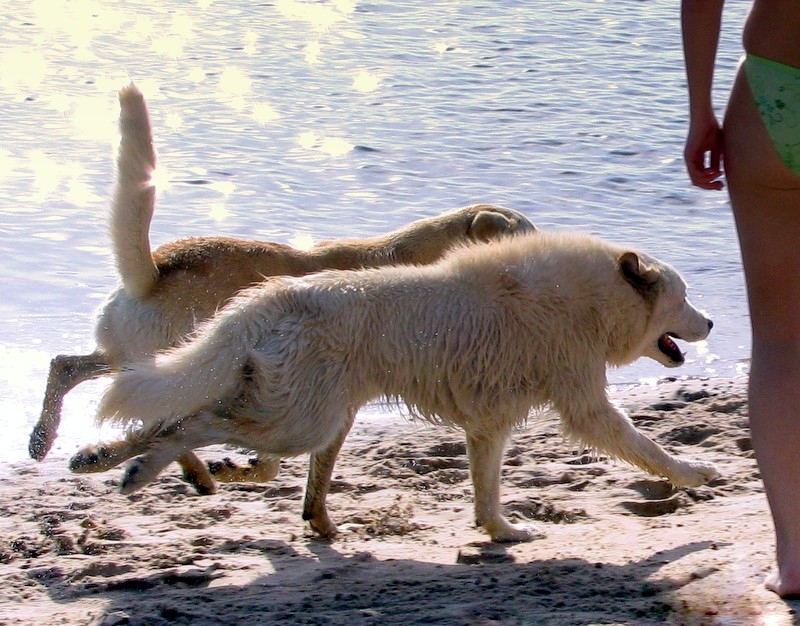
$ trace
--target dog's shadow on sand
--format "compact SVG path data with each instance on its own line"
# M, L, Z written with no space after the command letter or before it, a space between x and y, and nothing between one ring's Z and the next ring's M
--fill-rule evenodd
M417 625L426 624L498 626L545 624L635 624L639 626L666 623L715 624L723 622L683 620L689 610L676 596L674 591L704 575L700 573L684 581L659 576L658 569L691 553L712 548L710 542L697 542L655 554L643 560L622 565L594 563L581 559L556 559L516 564L509 551L495 544L475 544L460 554L458 564L425 563L422 546L420 560L376 560L368 551L346 556L327 543L312 541L306 545L313 556L299 553L290 543L273 540L227 541L209 550L208 555L213 564L205 568L191 565L160 570L151 574L107 572L106 579L95 577L80 582L56 568L29 570L28 577L46 587L51 600L65 604L92 597L103 597L109 604L89 623L99 626L182 624L244 624ZM255 557L254 578L246 584L224 584L225 573L224 554L245 551ZM257 574L262 565L274 573Z

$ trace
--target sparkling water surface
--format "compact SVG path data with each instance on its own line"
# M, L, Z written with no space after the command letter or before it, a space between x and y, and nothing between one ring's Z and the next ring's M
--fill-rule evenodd
M681 158L686 122L685 89L678 21L679 3L578 1L559 3L501 0L495 2L374 0L242 2L222 1L0 0L0 269L4 296L0 301L0 439L6 462L27 458L27 438L40 410L49 359L57 354L92 351L92 313L117 282L107 245L106 212L114 175L118 89L133 78L148 97L159 153L159 197L151 233L153 245L190 235L229 235L297 243L343 236L372 236L454 207L483 201L521 209L540 229L583 230L648 251L678 267L690 284L690 297L714 318L716 326L707 342L687 347L687 365L674 371L647 360L608 373L614 384L649 382L661 376L737 376L747 372L749 328L740 262L726 194L695 190L688 183ZM54 454L69 455L77 445L102 436L91 425L97 398L106 383L95 380L69 393ZM737 33L746 5L728 7L718 66L721 105L741 51Z

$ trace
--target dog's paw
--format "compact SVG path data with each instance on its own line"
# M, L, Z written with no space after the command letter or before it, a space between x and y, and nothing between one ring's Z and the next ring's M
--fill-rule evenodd
M44 459L48 453L55 439L55 435L47 428L36 425L31 434L28 448L30 457L35 460L40 461Z
M715 464L709 462L699 461L682 461L680 471L669 477L670 482L679 487L697 487L708 483L720 476L720 472Z
M276 478L280 471L281 465L281 461L280 457L268 456L253 458L248 459L249 468L246 474L249 481L256 482L269 482Z
M69 469L74 473L91 473L104 471L110 469L117 463L109 464L110 456L107 449L103 446L85 446L70 458L69 465Z
M497 520L490 524L484 523L482 526L489 534L493 542L500 543L529 542L538 539L544 538L545 534L533 526L525 525L514 525L504 520Z
M142 488L154 480L159 472L153 472L148 463L147 455L142 455L129 461L125 468L119 489L120 493L124 495L129 495Z
M227 483L242 482L256 482L260 483L269 482L277 476L280 470L280 457L264 456L266 457L250 458L247 466L240 466L236 464L229 458L225 458L221 461L207 461L209 473L218 481Z
M304 510L302 516L304 520L308 521L312 531L324 539L334 539L338 533L338 528L331 519L326 511L312 513Z

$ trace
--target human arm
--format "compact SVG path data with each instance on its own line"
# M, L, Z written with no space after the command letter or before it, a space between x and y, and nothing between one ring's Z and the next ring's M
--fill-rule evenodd
M724 0L681 0L681 20L684 60L688 87L689 109L689 129L684 151L684 158L689 176L693 184L704 189L723 189L723 183L718 179L723 174L720 166L723 147L721 128L713 109L712 94L714 67L719 38Z

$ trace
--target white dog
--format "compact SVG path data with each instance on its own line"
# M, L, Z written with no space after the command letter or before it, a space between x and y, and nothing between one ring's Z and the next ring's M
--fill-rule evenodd
M456 424L465 429L474 491L476 520L495 541L530 540L530 531L512 525L502 516L499 496L501 460L511 429L525 421L533 407L550 405L560 413L565 436L666 478L678 486L698 486L719 475L712 463L676 459L633 427L633 423L610 402L606 392L606 365L619 366L646 355L672 368L685 360L672 337L695 342L706 338L713 324L687 300L685 283L673 268L653 258L585 235L540 233L454 250L438 263L420 267L401 266L359 271L330 271L302 278L277 278L244 292L212 319L192 342L119 374L102 399L98 419L144 424L130 435L140 456L128 463L120 490L128 494L151 482L166 465L191 449L215 443L235 444L282 457L320 450L320 465L313 467L303 513L316 531L329 537L337 532L324 507L328 482L340 444L357 409L378 396L403 401L413 416Z
M325 269L345 269L400 264L423 264L438 260L452 245L486 241L514 234L536 231L527 217L512 209L490 205L476 205L449 211L434 217L419 220L381 237L322 242L306 251L278 243L217 237L190 238L166 244L151 253L149 226L154 211L155 191L151 181L156 162L151 125L144 97L133 83L119 92L121 139L116 187L110 218L112 246L121 281L99 313L96 326L98 348L89 355L60 355L52 359L41 416L30 437L29 454L36 460L44 459L56 437L64 395L81 382L113 373L128 363L142 360L185 339L199 322L208 318L241 289L275 275L299 276ZM269 480L277 470L277 459L265 458L261 464L240 468L226 464L215 464L218 480ZM186 477L202 493L212 493L216 486L204 463L189 450L179 461ZM97 453L94 464L84 464L81 471L103 471L130 457L127 441L106 443Z

